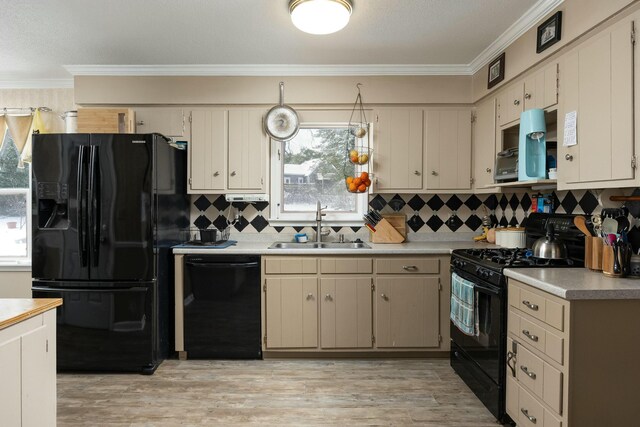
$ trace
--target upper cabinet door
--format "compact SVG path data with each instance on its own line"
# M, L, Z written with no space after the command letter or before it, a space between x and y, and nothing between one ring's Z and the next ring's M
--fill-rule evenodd
M559 144L559 163L558 167L561 184L630 180L634 178L634 169L632 162L634 151L633 124L633 52L634 48L631 37L633 21L629 18L612 26L583 43L567 54L562 74L562 87L567 86L566 93L563 88L562 107L559 118L560 129L564 129L565 115L573 111L577 112L577 145L568 147ZM559 132L563 143L563 132Z
M383 192L409 190L422 190L423 126L423 114L422 109L408 108L390 108L377 111L377 124L374 128L374 161L373 168L376 192Z
M524 81L519 81L506 88L498 96L498 122L500 126L506 125L519 119L524 107Z
M496 157L496 99L492 97L483 101L477 105L473 130L473 142L472 146L473 156L473 169L474 187L477 192L494 192L496 187L486 188L494 183L494 169Z
M136 108L136 133L159 133L168 137L184 137L186 128L184 114L184 110L180 108Z
M265 187L265 175L267 159L267 138L263 128L263 115L265 111L261 109L238 109L229 111L228 165L228 190L241 190L263 191Z
M225 191L225 170L228 129L227 125L228 119L226 110L193 110L191 114L191 140L188 145L190 173L189 189L195 192Z
M459 190L470 189L471 185L471 108L457 109L429 110L425 111L426 162L427 166L426 190Z
M525 79L524 84L524 110L535 109L544 109L557 104L557 93L558 63L554 62L539 70Z

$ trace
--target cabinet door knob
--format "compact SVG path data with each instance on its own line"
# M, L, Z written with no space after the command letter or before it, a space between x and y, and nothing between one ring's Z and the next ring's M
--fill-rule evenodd
M313 299L313 295L312 293L308 293L306 297L307 300L309 300Z
M486 168L486 172L489 173L491 173L492 169L490 168Z
M417 170L416 171L415 169L414 174L418 176L422 174Z
M573 159L573 156L570 154L566 154L565 156L565 160L570 161L574 160Z
M520 100L516 99L515 101L514 99L514 105L516 105L516 106L520 104Z
M531 99L531 94L527 93L525 93L524 98L528 100Z
M217 171L215 172L214 172L213 176L216 177L220 176L219 175L219 172Z
M230 174L231 177L236 176L236 172L234 171L233 170Z
M145 122L142 120L138 121L136 123L137 126L144 126Z
M381 294L381 298L388 301L389 299L389 298L386 294L382 293Z
M431 175L435 176L439 175L438 174L435 170L431 172Z
M327 301L332 301L333 299L331 295L332 294L326 294L325 299Z

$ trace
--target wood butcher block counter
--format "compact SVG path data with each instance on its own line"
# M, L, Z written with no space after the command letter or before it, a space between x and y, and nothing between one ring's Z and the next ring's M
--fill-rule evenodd
M49 299L0 299L0 379L0 403L1 425L14 426L56 426L56 307L62 305L62 300L58 298Z
M56 307L62 305L62 299L58 298L35 299L25 298L18 298L14 299L0 299L0 329L4 329L22 321L26 320Z

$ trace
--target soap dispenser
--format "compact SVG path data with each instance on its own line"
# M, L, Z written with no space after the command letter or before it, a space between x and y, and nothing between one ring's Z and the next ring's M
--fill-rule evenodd
M542 179L546 179L546 125L545 121L544 110L540 109L531 109L521 113L519 138L518 181L524 181Z

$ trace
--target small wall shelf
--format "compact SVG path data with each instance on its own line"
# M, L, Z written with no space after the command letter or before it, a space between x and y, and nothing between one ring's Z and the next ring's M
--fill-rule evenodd
M484 188L491 188L495 187L502 188L530 188L533 190L540 190L555 189L557 186L557 179L537 179L539 180L517 181L502 183L497 183Z

